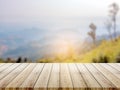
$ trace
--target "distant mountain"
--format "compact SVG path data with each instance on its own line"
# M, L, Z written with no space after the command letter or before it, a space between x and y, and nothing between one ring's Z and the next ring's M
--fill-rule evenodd
M11 30L5 29L1 29L0 34L0 56L3 56L3 54L9 52L7 51L11 51L27 44L32 41L37 40L41 38L45 35L46 31L47 30L43 30L36 28L33 28L29 29L16 30L12 29L14 30L9 29Z
M40 58L45 57L49 57L53 56L59 51L59 53L61 49L55 48L56 47L55 43L60 43L62 39L63 40L69 40L74 43L77 44L73 47L77 50L77 49L81 44L79 35L77 36L76 32L71 31L73 30L59 31L60 30L55 31L49 30L45 30L37 28L26 28L28 29L21 28L17 29L11 28L0 28L1 29L0 34L0 56L4 58L11 57L16 58L20 56L24 57L28 57L34 60ZM66 36L67 35L69 36Z
M12 57L16 58L20 56L25 57L27 57L33 60L36 60L40 58L47 57L53 57L58 53L60 53L61 48L57 48L56 45L57 44L52 44L56 42L56 38L53 36L54 37L50 36L52 37L42 38L41 40L29 42L30 43L21 46L15 49L7 51L7 52L3 54L3 57ZM81 45L80 42L76 42L77 46L76 44L76 47L73 48L76 48L76 51L79 46L77 45Z
M79 34L78 32L78 36L75 36L71 37L71 35L76 35L75 32L71 31L73 32L69 31L70 30L59 32L61 31L50 31L37 28L27 28L29 29L15 30L8 30L4 31L3 28L0 32L0 56L5 58L8 57L18 58L19 56L26 57L30 58L30 59L34 60L45 57L50 57L55 56L56 53L60 53L61 49L56 47L57 45L55 44L59 42L59 40L69 40L73 42L74 43L73 47L74 46L75 51L79 53L80 54L87 51L91 49L92 43L92 39L89 37L85 38L85 39L82 43L80 40ZM101 41L101 40L105 39L109 40L109 36L105 34L106 35L97 36L97 42L98 46L99 44ZM116 33L119 35L120 35L120 32ZM67 33L69 35L66 37ZM74 37L76 38L73 38Z

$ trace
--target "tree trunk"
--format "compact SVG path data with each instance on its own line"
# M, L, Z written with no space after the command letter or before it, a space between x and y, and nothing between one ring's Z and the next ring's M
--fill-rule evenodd
M110 40L112 41L113 40L111 31L109 29L108 31Z
M117 36L116 33L116 16L114 16L114 36L115 40Z

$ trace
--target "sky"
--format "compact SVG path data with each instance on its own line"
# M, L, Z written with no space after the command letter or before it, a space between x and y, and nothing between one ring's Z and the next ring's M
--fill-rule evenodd
M29 25L39 27L45 27L50 30L64 29L68 28L77 29L82 29L88 26L90 22L94 22L98 24L100 24L105 21L101 21L101 19L104 20L104 17L107 17L109 9L109 5L114 2L118 3L119 6L120 4L120 0L0 0L0 23L4 24L21 25ZM119 13L118 15L120 15Z
M53 17L75 17L82 16L86 17L91 16L102 16L106 15L106 10L107 12L108 7L111 3L116 2L119 4L120 4L120 1L118 0L90 0L92 1L86 0L0 0L0 18L6 19L5 18L6 16L8 20L9 20L14 18L16 22L17 21L20 19L26 19L26 20L31 18L32 19L43 19Z

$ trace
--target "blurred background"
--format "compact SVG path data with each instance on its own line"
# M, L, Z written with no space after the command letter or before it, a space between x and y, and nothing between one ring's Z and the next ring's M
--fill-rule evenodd
M0 0L0 57L0 61L3 62L59 62L79 62L84 63L89 62L87 63L94 62L120 62L120 37L119 39L120 33L120 15L119 11L120 1L118 0L90 0L92 1L86 0L31 0Z

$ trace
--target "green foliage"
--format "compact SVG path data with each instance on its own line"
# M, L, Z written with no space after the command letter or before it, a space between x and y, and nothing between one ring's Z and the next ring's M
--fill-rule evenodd
M73 62L88 63L93 63L91 62L97 63L101 63L116 62L120 62L120 53L119 55L120 51L120 38L118 38L117 41L107 41L105 40L101 41L100 45L83 54L79 55L78 55L74 53L72 53L66 57L65 57L61 55L59 55L54 58L39 59L37 62L48 62L46 63L53 62L51 63L58 62L62 62L69 63Z
M90 51L85 54L82 55L81 57L82 57L81 61L84 62L96 62L96 58L97 60L99 56L100 59L100 55L103 55L106 59L106 57L109 58L108 62L116 62L115 58L116 60L116 57L120 51L120 38L118 38L117 41L105 41L105 40L101 42L101 44L97 47Z
M0 63L4 63L4 61L1 57L0 59Z
M116 58L116 63L120 63L120 57L118 58Z
M120 63L120 53L119 53L116 58L116 63Z
M97 58L93 58L92 62L93 60L93 63L108 63L109 61L109 57L101 55Z

